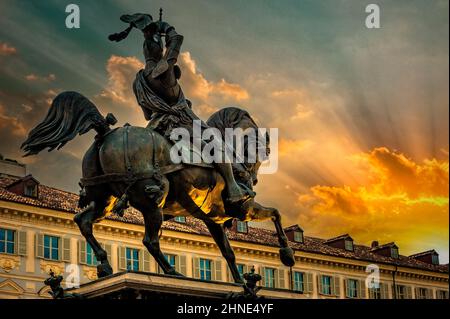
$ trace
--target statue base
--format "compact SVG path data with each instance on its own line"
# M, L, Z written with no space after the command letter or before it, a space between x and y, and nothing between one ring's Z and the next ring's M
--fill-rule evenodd
M205 298L215 300L233 299L233 296L240 295L244 290L242 285L215 281L205 281L196 279L151 273L128 271L119 273L84 284L77 288L73 288L64 290L66 294L75 294L84 299L100 298L115 299L160 299L164 300L171 299L196 299ZM284 289L261 288L258 292L258 297L266 299L301 299L303 294Z

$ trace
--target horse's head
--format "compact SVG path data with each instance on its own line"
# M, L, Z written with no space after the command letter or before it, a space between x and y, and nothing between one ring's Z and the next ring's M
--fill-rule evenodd
M234 155L233 168L237 181L244 184L251 189L256 185L258 181L257 177L259 168L262 162L267 160L270 152L269 139L269 135L265 130L260 130L255 122L247 111L234 107L228 107L222 109L215 113L208 119L207 124L218 129L221 133L223 138L227 141L227 134L233 133L233 147Z

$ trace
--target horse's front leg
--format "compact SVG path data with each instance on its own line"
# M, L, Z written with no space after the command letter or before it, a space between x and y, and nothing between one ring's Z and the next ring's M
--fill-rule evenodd
M254 221L260 221L271 220L274 224L277 233L278 239L280 246L280 259L286 266L290 267L294 266L295 262L294 254L293 249L289 247L288 243L288 239L286 235L282 226L281 219L281 215L276 208L266 207L254 201L248 207L247 219Z
M237 283L243 284L244 283L238 270L236 264L236 260L234 252L230 244L226 234L222 226L213 222L213 221L207 219L204 221L211 235L215 241L219 248L223 256L226 260L234 280Z

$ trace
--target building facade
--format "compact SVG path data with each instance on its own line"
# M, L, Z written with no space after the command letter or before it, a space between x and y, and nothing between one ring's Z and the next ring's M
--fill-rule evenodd
M275 231L252 227L242 222L235 222L227 232L235 252L239 271L243 274L253 267L262 277L262 286L276 290L291 290L297 298L368 299L449 299L448 266L439 264L438 254L433 250L409 256L399 255L399 248L393 243L379 245L376 241L369 247L355 244L348 234L326 240L305 236L300 226L294 225L285 229L295 253L296 265L290 269L280 262ZM10 172L20 172L20 168L13 170L8 162L8 174L0 174L0 298L49 298L48 289L43 283L51 271L64 276L66 287L73 287L96 279L96 259L91 248L81 235L72 218L77 211L78 195L43 185L31 176L13 176ZM204 225L198 220L181 217L164 223L161 238L161 247L169 262L180 272L186 276L206 281L233 282L225 260ZM129 270L157 273L161 270L142 244L144 232L143 222L139 212L129 209L123 218L111 216L94 226L94 232L108 254L114 273Z

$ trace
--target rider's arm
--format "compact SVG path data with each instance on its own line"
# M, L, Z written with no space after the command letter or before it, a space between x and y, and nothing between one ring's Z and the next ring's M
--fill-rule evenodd
M166 48L167 48L166 52L165 57L168 63L173 65L176 64L181 47L184 37L176 32L174 27L170 25L166 22L163 21L159 23L159 32L166 35Z

